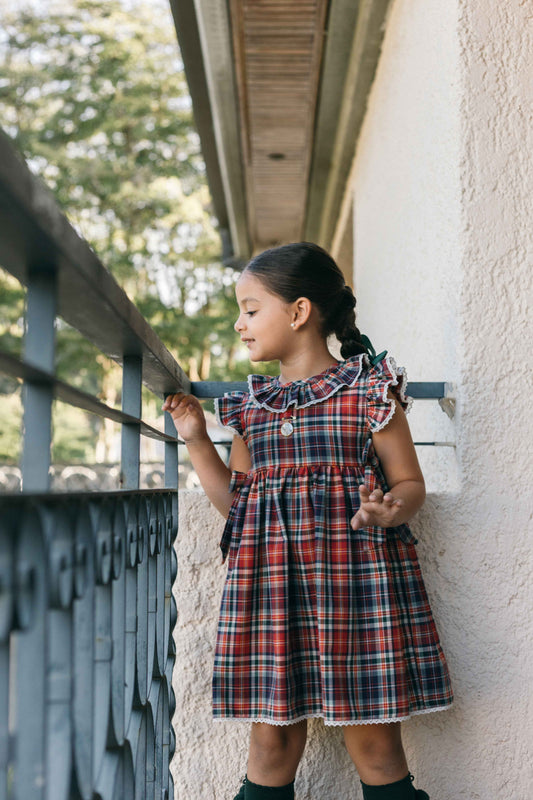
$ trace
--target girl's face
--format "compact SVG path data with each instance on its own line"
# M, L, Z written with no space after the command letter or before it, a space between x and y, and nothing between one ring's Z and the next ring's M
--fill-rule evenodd
M241 339L248 348L251 361L265 361L282 360L294 345L294 333L290 323L294 320L293 304L288 304L280 297L268 291L260 279L245 271L238 280L236 286L236 296L240 311L239 316L234 326Z

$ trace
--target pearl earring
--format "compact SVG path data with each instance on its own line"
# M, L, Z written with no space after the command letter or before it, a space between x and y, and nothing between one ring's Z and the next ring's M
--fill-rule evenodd
M293 328L295 327L295 323L293 321L291 324L290 322L291 328Z

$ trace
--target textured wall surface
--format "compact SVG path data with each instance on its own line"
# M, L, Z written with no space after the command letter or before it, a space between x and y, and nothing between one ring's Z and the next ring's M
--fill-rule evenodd
M501 4L495 0L397 0L390 15L384 48L352 174L354 195L355 280L361 325L376 341L376 348L389 347L412 379L453 380L459 409L453 423L425 409L412 416L415 439L432 424L457 443L455 452L419 452L430 488L437 488L418 517L419 553L454 681L457 702L451 713L418 719L404 729L412 770L434 800L498 798L529 800L533 793L531 632L532 628L532 504L531 325L527 307L533 297L531 199L533 195L531 51L531 5L517 0Z
M198 798L205 800L231 800L234 796L246 767L246 733L245 726L213 722L211 716L211 677L218 610L225 569L222 565L218 544L224 521L200 490L180 492L179 530L176 545L178 560L178 574L174 589L178 615L175 631L176 653L176 665L173 682L176 699L174 726L176 737L176 751L172 767L175 789L175 800Z
M432 492L414 524L423 571L455 685L456 703L451 711L416 718L403 727L411 769L433 800L531 800L533 783L532 618L532 501L531 326L528 317L533 292L531 199L533 195L531 54L533 46L531 4L515 0L395 0L390 16L382 54L352 174L355 222L355 278L361 326L374 339L377 350L388 347L413 379L454 381L458 412L452 423L435 405L418 408L411 419L415 438L454 439L456 447L420 453ZM210 713L210 685L213 641L224 572L217 549L223 522L201 494L182 495L182 525L178 541L179 554L176 694L177 754L174 763L176 800L194 797L232 800L245 769L248 730L245 723L212 723ZM356 775L340 741L340 732L314 721L297 782L297 800L360 798Z
M458 375L457 344L460 261L460 73L456 2L436 0L396 0L390 13L384 45L351 176L354 193L354 287L358 301L357 318L360 329L369 335L378 352L387 348L400 364L406 367L409 380L456 381ZM415 403L410 420L415 441L455 441L455 428L434 402ZM431 491L450 490L457 480L455 453L449 448L424 447L418 451Z
M470 797L502 796L518 800L528 800L533 794L533 665L531 633L533 629L533 529L532 525L533 433L531 362L533 277L533 225L531 200L533 196L533 82L531 78L533 32L531 4L519 1L473 0L461 3L459 26L465 92L462 110L463 141L462 170L464 251L462 268L461 315L462 348L458 447L464 487L456 534L462 542L465 585L462 590L468 638L463 635L461 662L461 709L465 721L458 731L460 752L468 760L463 770ZM482 773L473 767L486 766Z

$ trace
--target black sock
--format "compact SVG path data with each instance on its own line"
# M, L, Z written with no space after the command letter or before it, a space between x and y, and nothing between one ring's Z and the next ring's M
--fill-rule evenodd
M416 794L412 784L412 778L409 773L404 779L393 783L382 785L368 785L362 782L364 800L415 800Z
M245 800L294 800L294 781L282 787L271 787L259 785L252 782L246 778L244 796Z

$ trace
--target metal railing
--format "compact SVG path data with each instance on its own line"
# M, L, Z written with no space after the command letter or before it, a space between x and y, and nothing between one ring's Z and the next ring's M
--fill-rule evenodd
M178 567L172 546L177 528L175 493L161 491L76 495L21 495L0 500L0 798L57 800L77 798L92 799L174 798L169 766L174 749L174 735L170 724L175 705L171 682L175 653L171 632L177 617L171 589Z
M127 296L61 212L51 194L30 172L5 135L0 133L0 264L27 287L26 331L23 358L0 352L0 372L24 381L23 493L0 496L0 800L163 800L174 797L169 765L174 751L172 672L176 656L172 633L178 612L171 593L178 567L173 546L178 529L178 443L170 416L165 414L165 429L161 431L142 421L141 390L143 384L162 399L168 392L189 391L199 397L214 397L231 390L246 388L243 383L192 383ZM51 413L54 398L122 424L120 492L50 493ZM55 376L55 317L60 316L105 354L123 366L122 409L118 411ZM140 435L152 437L165 442L165 489L154 491L139 490ZM446 384L410 384L411 394L444 400Z
M0 353L0 372L23 380L24 430L22 461L23 493L0 496L0 800L92 800L162 800L174 797L169 765L175 747L171 721L175 705L172 682L175 653L172 633L177 613L171 590L178 568L173 544L178 528L178 463L175 431L168 414L163 432L145 423L140 412L142 383L158 395L190 388L189 380L132 303L59 210L53 197L28 169L4 135L0 133L0 264L28 288L24 358ZM49 492L52 399L56 398L122 424L121 492L63 494ZM115 409L58 379L54 373L56 316L62 317L102 351L123 366L122 410ZM165 488L157 491L139 491L140 445L141 434L165 441Z

